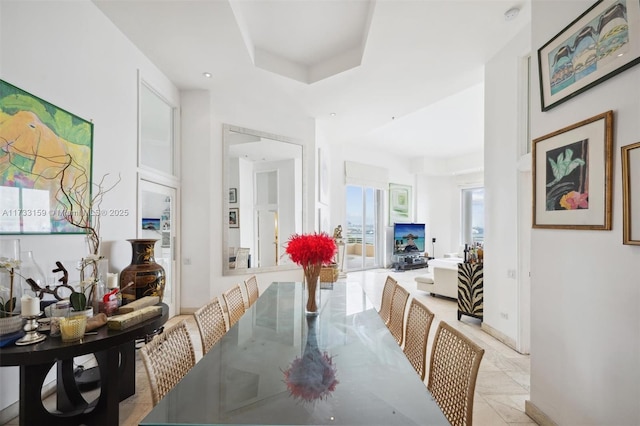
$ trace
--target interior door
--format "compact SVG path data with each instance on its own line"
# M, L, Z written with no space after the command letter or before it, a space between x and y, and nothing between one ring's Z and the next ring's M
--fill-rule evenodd
M257 264L253 264L250 266L265 267L277 265L278 251L277 212L273 210L258 210L258 230L257 237L258 255Z
M178 300L177 289L175 285L177 273L176 268L176 229L177 224L176 215L176 198L177 190L171 187L141 179L139 186L140 213L138 234L140 238L157 239L154 252L156 262L165 269L166 279L163 301L169 306L169 317L175 316Z

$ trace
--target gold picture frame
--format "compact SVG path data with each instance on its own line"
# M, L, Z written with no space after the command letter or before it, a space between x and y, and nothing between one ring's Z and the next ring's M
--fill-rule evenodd
M621 147L623 187L623 243L629 245L640 245L640 146L640 141L633 144Z
M612 190L613 118L613 111L608 111L533 140L532 160L533 182L533 207L532 224L533 228L611 230Z

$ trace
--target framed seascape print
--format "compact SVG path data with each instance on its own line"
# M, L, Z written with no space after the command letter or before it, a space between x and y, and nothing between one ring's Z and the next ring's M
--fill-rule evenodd
M612 188L613 111L609 111L533 140L533 228L611 230Z
M545 111L637 64L640 62L640 2L636 0L600 0L538 50L538 59L542 110Z
M84 233L84 229L71 225L63 216L69 209L69 199L83 205L90 205L91 195L92 147L93 125L89 122L0 79L0 234L75 233Z
M161 226L160 225L161 220L158 218L142 218L142 229L144 230L148 230L159 231Z
M229 203L237 203L237 188L230 188L229 191Z
M640 245L640 141L633 144L621 147L622 161L623 191L623 243L631 245Z
M397 222L411 222L411 186L389 183L389 226L391 226Z
M239 228L239 209L237 208L230 208L229 211L229 227L232 228Z

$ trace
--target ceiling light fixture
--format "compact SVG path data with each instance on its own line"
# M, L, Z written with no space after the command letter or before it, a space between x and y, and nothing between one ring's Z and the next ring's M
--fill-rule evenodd
M336 115L336 113L335 112L331 112L330 115L330 116L335 117Z
M203 76L207 78L211 78L212 76L213 75L209 72L205 72L204 71Z
M515 19L518 16L519 12L520 9L518 7L515 7L511 8L504 13L505 20L508 21Z

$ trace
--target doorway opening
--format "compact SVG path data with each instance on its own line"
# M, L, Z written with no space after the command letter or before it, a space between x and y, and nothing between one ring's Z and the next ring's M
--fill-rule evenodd
M380 224L380 208L381 191L373 188L354 185L346 185L346 217L347 221L346 234L345 263L347 271L353 271L376 268L380 267L382 247L380 240L382 234Z

